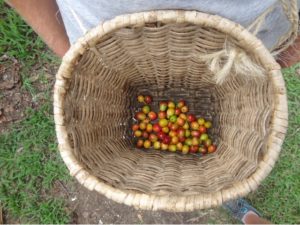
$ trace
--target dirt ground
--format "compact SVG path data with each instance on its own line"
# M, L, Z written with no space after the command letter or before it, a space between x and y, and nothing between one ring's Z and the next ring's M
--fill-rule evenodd
M134 224L185 224L222 223L227 223L231 222L226 212L221 208L206 210L202 210L185 213L172 213L161 211L152 211L136 210L135 208L120 204L108 199L94 191L90 191L85 188L75 181L67 184L60 182L56 182L54 186L55 193L54 194L64 198L67 200L69 209L73 219L70 223L81 224L91 223L96 224Z
M22 79L20 74L21 66L19 62L15 59L4 55L0 57L0 134L7 130L12 124L23 119L25 115L25 110L28 108L36 108L42 103L48 100L45 94L51 90L54 83L55 74L58 68L48 65L42 66L38 64L32 67L32 69L30 72L30 77L26 80L28 88L34 90L35 93L30 93L24 86L24 80L22 84ZM45 82L38 82L39 78L42 70Z
M4 56L2 56L0 62L1 60L0 69L0 133L4 132L9 127L12 122L18 121L24 117L24 111L27 107L31 107L32 105L30 94L24 90L21 89L21 80L19 72L20 68L18 61Z
M216 209L197 211L186 213L170 213L162 211L149 211L137 210L132 207L117 203L93 191L90 191L80 185L74 180L67 184L57 181L55 181L52 195L65 199L68 207L67 210L71 215L72 220L71 223L78 224L92 223L93 224L131 223L146 224L172 224L191 223L195 224L204 223L229 223L230 221L226 212L220 208ZM46 90L51 90L57 68L51 68L47 67L41 68L32 68L32 75L29 81L33 86L37 92L34 97L39 96L39 99L34 99L31 93L23 88L20 75L20 70L21 66L17 60L4 56L0 58L1 63L0 66L0 134L6 131L14 123L21 120L25 117L25 111L27 107L35 108L44 100L41 96ZM42 69L47 77L47 83L43 84L36 82L38 78L36 74ZM22 222L11 218L5 214L5 209L3 209L4 213L4 222L9 223L18 223Z

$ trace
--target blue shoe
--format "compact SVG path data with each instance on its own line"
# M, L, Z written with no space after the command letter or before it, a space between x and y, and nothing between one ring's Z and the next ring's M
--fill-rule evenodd
M231 213L234 218L240 221L242 221L243 218L250 210L259 216L261 216L259 212L254 208L246 201L243 199L241 198L236 200L225 202L223 205L224 208Z

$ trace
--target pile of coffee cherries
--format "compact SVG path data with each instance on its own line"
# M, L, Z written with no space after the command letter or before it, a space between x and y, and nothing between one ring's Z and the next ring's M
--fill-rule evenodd
M167 150L173 152L181 152L182 154L195 153L200 153L203 155L208 153L212 153L216 151L216 146L211 138L208 134L208 132L212 126L211 122L200 117L198 118L193 114L189 114L189 109L185 101L181 100L176 103L173 101L161 101L159 104L159 112L155 112L151 110L152 97L148 95L144 96L140 94L137 98L138 102L141 103L141 109L134 115L134 123L132 126L133 135L135 138L136 147L141 148L148 149L152 147L157 150Z

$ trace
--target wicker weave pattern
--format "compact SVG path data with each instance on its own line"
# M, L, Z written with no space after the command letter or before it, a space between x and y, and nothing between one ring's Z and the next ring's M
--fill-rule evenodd
M90 189L94 189L119 202L147 209L163 209L171 211L185 211L217 205L229 199L247 194L251 190L255 190L264 177L269 173L275 162L285 135L287 124L287 112L285 90L279 67L261 43L240 26L219 17L195 12L169 11L157 11L119 17L92 30L67 53L59 70L55 87L55 95L54 110L57 134L61 154L72 175ZM176 99L185 98L191 107L191 111L214 120L215 128L212 133L218 140L218 153L201 158L193 155L182 155L152 150L145 152L134 148L130 138L129 129L132 115L137 108L134 98L138 93L150 93L158 101L167 96ZM197 55L212 53L222 50L225 41L243 50L266 70L265 78L257 80L232 74L222 85L216 85L206 64Z

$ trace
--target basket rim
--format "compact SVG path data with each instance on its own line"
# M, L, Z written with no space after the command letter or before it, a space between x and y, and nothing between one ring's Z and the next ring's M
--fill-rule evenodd
M227 19L217 15L213 15L196 11L176 10L159 10L155 11L142 12L118 16L111 20L105 21L89 31L74 44L68 51L63 58L61 65L56 75L56 81L54 87L54 118L59 150L62 157L70 172L71 176L75 176L78 181L84 186L90 190L94 190L117 202L143 209L174 211L189 211L217 206L228 200L247 195L250 191L254 191L270 172L274 166L281 150L281 146L284 140L288 124L288 113L285 83L278 64L260 40L240 25ZM263 158L258 164L256 171L249 177L239 182L234 183L232 187L207 194L195 194L187 196L145 194L132 191L120 190L102 182L83 168L77 160L72 152L72 148L68 139L67 131L64 122L64 113L63 109L67 80L72 77L72 72L78 58L89 48L94 46L101 37L123 27L130 26L142 26L146 23L158 22L157 21L165 23L189 23L214 28L219 31L234 37L238 40L238 44L243 47L248 51L256 55L269 74L272 83L274 87L274 108L270 123L271 130L267 138L267 149Z

